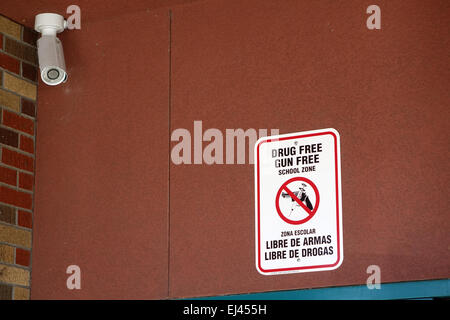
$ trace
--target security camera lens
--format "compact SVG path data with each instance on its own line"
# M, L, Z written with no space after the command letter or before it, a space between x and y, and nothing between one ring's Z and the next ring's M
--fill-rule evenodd
M54 80L58 79L58 78L60 74L58 70L56 69L51 69L47 72L47 76L50 80Z

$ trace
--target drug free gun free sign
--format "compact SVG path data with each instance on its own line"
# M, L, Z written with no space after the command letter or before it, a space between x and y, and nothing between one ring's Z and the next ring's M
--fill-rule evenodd
M264 275L332 270L338 268L343 261L342 220L340 144L339 133L334 128L259 138L255 146L255 212L256 270Z

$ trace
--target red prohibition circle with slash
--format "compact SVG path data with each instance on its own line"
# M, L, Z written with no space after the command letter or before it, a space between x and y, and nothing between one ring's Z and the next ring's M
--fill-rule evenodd
M319 206L319 200L320 200L318 188L316 186L312 181L306 178L302 177L295 177L286 181L280 188L276 196L275 203L278 214L282 220L290 224L298 225L305 223L311 219L315 214ZM283 191L287 192L292 199L297 202L297 203L308 215L307 217L301 220L295 221L297 220L291 220L285 217L281 210L279 205L280 197ZM313 188L316 198L314 207L311 211L287 186L291 183L296 181L302 181L307 183Z

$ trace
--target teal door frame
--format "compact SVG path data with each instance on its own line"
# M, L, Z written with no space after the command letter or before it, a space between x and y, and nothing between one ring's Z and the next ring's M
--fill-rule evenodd
M432 280L390 283L382 283L379 289L370 289L365 285L319 288L313 289L290 290L232 295L196 298L203 300L362 300L403 299L422 299L438 297L450 297L450 279L442 279L440 280Z

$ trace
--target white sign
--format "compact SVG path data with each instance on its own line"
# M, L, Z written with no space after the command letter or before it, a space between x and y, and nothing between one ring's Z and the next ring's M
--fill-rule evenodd
M260 138L255 145L255 213L256 267L259 273L264 275L331 270L338 268L343 260L341 183L340 162L340 141L339 134L334 128Z

